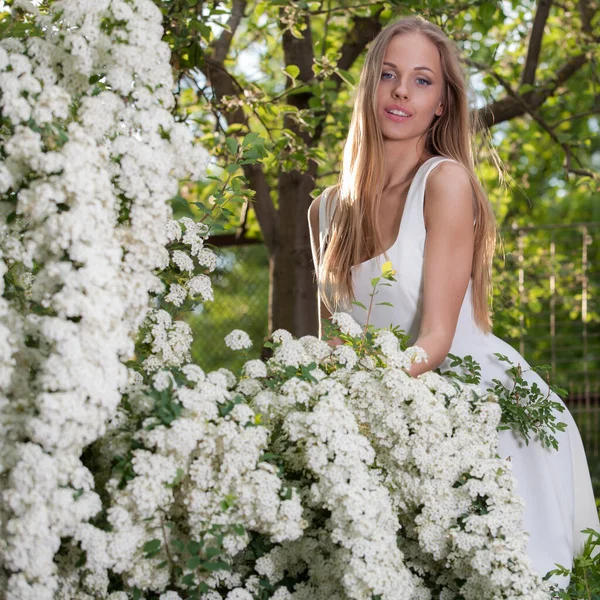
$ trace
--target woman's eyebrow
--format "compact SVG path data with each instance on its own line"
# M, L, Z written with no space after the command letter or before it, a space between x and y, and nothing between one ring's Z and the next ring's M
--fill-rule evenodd
M429 71L433 74L435 75L434 71L428 67L424 66L418 66L413 69L414 70L424 70ZM383 64L391 67L395 69L399 68L395 64L388 61L384 61Z

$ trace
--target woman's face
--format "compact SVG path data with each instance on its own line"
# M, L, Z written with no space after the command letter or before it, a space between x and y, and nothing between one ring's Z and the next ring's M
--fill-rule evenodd
M384 58L377 91L377 115L384 140L406 140L421 137L429 127L435 115L440 115L444 109L441 103L443 83L440 57L437 47L424 35L417 33L405 33L394 36L389 43Z

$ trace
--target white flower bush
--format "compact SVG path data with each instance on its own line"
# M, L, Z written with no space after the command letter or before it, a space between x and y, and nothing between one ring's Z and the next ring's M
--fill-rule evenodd
M494 395L482 395L477 387L456 382L430 372L414 380L404 371L411 361L427 359L420 348L404 349L391 331L356 337L337 331L347 344L333 349L325 342L309 336L297 340L280 330L273 337L269 361L249 360L238 378L225 368L206 374L196 365L171 360L152 374L131 375L127 393L108 434L96 446L100 464L104 464L102 520L79 527L71 544L88 558L76 578L78 552L72 552L69 575L59 597L66 599L82 588L92 593L91 580L106 594L108 579L118 577L123 591L136 589L154 599L168 594L202 598L373 599L416 598L549 598L551 586L532 571L526 552L522 501L516 494L510 464L496 455L501 410ZM346 331L358 331L348 315L335 315Z
M65 0L52 3L48 14L41 14L32 3L14 3L29 12L29 34L22 39L10 38L0 41L0 151L3 159L0 165L0 304L1 518L2 588L9 600L50 599L58 594L60 565L54 560L63 540L82 538L81 526L100 512L103 503L94 488L94 475L80 462L83 449L105 433L108 422L115 417L128 376L123 361L134 355L134 337L147 316L149 293L160 291L164 285L155 272L169 264L165 223L171 214L168 200L177 193L180 178L201 176L206 163L205 151L195 146L187 126L176 123L170 112L174 104L168 46L162 42L161 11L149 0L104 0L92 2ZM88 589L103 589L108 583L106 572L92 568L84 578Z

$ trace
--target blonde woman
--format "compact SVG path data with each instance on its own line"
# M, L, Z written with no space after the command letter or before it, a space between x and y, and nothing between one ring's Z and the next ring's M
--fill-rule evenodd
M328 318L334 310L348 310L358 322L364 324L366 311L350 303L355 299L368 306L372 278L380 274L382 260L392 260L397 282L380 290L376 300L394 305L375 307L368 321L376 327L398 326L410 334L412 344L427 350L429 362L412 364L411 375L417 376L427 370L447 366L447 354L470 355L481 365L482 388L493 387L492 378L508 382L504 365L493 354L499 352L526 368L528 364L512 347L490 333L491 323L488 307L492 255L495 247L496 224L491 206L475 174L472 153L472 129L465 82L456 47L438 27L420 18L404 18L384 29L372 43L363 67L346 145L339 184L325 191L310 207L309 214L313 252L320 292L320 318ZM558 450L548 449L532 439L527 447L512 431L500 431L499 455L511 460L519 494L525 499L524 524L529 534L528 553L537 572L543 576L558 563L570 567L586 537L579 532L588 526L600 530L588 466L580 434L567 409L558 415L567 425L566 432L557 432ZM530 371L525 377L547 390L545 383ZM568 581L555 579L564 586Z

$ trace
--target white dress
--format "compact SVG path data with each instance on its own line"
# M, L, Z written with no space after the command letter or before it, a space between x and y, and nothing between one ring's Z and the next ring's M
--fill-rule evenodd
M498 453L503 459L510 457L513 473L517 481L517 491L525 501L524 524L529 536L527 551L535 570L542 576L559 564L571 568L573 557L580 553L586 536L580 530L590 527L600 531L600 526L586 457L581 437L573 418L567 409L558 415L558 420L568 424L565 432L556 432L559 450L545 448L532 437L527 445L510 430L500 431ZM394 307L374 306L369 322L378 328L396 325L410 335L413 344L418 335L422 308L423 263L426 233L423 214L423 206L426 177L436 166L449 158L432 157L419 168L409 188L397 239L386 253L397 273L391 287L379 287L377 302L390 302ZM497 379L508 384L510 380L505 372L508 365L499 361L493 353L505 354L515 365L520 363L524 370L529 366L519 353L496 336L484 333L474 322L470 281L458 320L450 353L460 356L471 355L481 366L481 387L485 390L493 385L492 380ZM353 267L354 298L368 307L372 290L370 280L381 274L381 265L384 259L382 254ZM325 194L320 203L319 220L321 255L327 235L328 215L332 214L333 204L324 202ZM530 371L523 376L530 383L535 380L543 392L548 389L546 383L536 374ZM361 308L353 305L351 313L357 322L364 325L367 313ZM568 579L553 577L552 581L562 586L568 585ZM446 360L441 366L442 370L450 369ZM563 403L557 395L553 395L553 400Z

